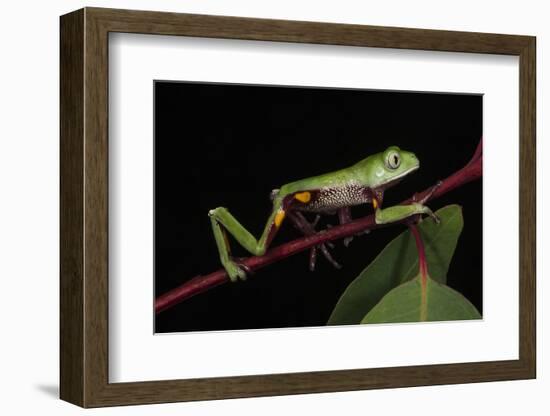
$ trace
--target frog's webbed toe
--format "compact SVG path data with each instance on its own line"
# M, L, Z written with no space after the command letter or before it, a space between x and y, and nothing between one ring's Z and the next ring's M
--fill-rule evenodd
M320 218L318 214L311 224L300 211L290 211L288 216L295 228L302 232L305 236L309 236L317 234L317 232L315 228ZM327 261L337 269L343 267L334 259L329 251L329 248L334 248L334 244L330 242L325 242L311 248L309 259L309 267L310 271L314 271L316 266L317 256L319 249Z

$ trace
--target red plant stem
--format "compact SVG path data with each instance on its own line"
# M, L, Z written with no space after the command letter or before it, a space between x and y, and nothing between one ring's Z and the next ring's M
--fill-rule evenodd
M374 215L370 215L345 224L321 231L315 235L299 238L271 249L262 256L253 256L239 261L250 270L254 271L320 244L354 235L360 232L381 227L374 220ZM224 269L220 269L205 276L197 276L155 299L155 314L160 313L193 296L230 281ZM461 169L442 181L441 184L428 200L436 199L456 188L478 179L482 176L482 142L481 139L471 160ZM410 203L413 199L421 200L431 192L432 187L431 187L400 203L405 204Z
M416 244L418 252L419 263L420 283L421 284L420 321L426 321L427 317L427 295L428 273L427 262L423 242L417 227L415 223L408 223L409 227L415 239Z
M419 264L419 272L421 276L421 281L422 287L425 287L427 282L428 269L427 264L426 256L423 242L417 227L416 224L410 223L409 227L411 231L414 236L418 252Z

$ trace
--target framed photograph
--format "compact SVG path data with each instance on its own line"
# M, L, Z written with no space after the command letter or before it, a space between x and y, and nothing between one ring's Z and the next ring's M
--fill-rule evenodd
M507 380L536 377L535 290L535 37L91 8L61 16L61 399L89 407Z

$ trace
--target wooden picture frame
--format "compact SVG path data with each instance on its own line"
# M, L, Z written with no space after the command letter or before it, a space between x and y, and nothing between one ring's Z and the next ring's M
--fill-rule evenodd
M86 8L62 16L60 22L61 37L60 52L61 80L60 105L61 161L60 324L60 395L62 399L83 407L90 407L341 391L536 378L535 275L536 216L535 169L535 37L522 36L336 24L92 8ZM518 149L520 158L520 195L519 310L519 360L514 360L295 373L126 383L110 383L108 377L108 54L108 36L109 32L116 32L286 42L511 55L519 56L520 140Z

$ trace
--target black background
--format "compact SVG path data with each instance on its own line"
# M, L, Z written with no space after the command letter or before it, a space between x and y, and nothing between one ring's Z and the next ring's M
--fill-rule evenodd
M421 168L385 194L384 207L396 203L450 175L470 160L482 134L482 96L446 94L193 83L156 81L155 90L155 290L156 297L199 274L207 274L221 267L208 215L210 209L224 205L257 238L261 233L271 209L270 190L292 181L346 167L391 145L414 152L421 162ZM340 240L332 255L345 267L337 271L320 255L315 273L308 270L308 253L302 253L260 270L245 282L226 284L194 297L158 315L155 324L156 332L315 326L324 326L343 290L392 238L404 230L404 226L397 225L356 238L346 250ZM427 204L434 210L451 203L462 204L465 224L448 275L448 285L462 293L482 312L482 183L478 180ZM289 223L285 223L272 244L276 245L300 236ZM354 218L372 212L372 206L352 208ZM230 236L233 255L249 256ZM337 223L336 217L329 215L324 223Z

